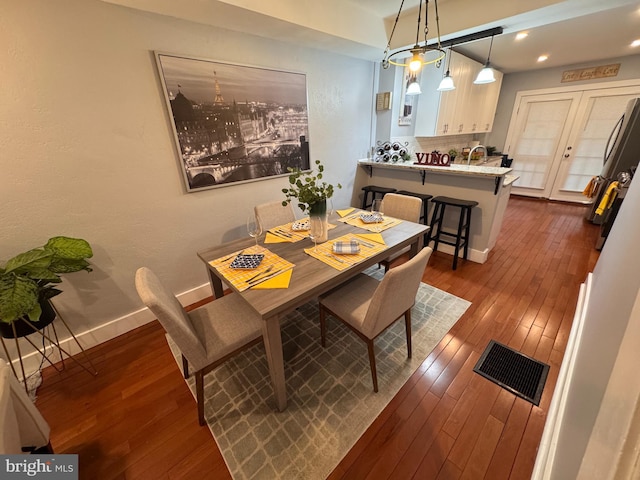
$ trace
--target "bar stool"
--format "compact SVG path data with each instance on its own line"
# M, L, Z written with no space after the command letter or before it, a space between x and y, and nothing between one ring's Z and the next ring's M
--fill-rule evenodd
M452 269L456 271L459 252L460 248L463 247L463 258L467 260L468 252L468 243L471 220L471 212L474 207L478 205L478 202L442 196L438 196L431 199L434 204L434 209L430 226L430 237L429 241L434 240L434 252L437 248L439 243L450 245L455 247L453 263ZM442 230L442 224L444 217L446 205L460 208L460 214L457 232L455 233ZM455 240L449 240L441 239L441 236L450 237Z
M366 186L361 188L364 192L363 198L362 209L365 210L369 208L378 194L382 198L387 193L395 193L397 190L394 188L389 188L372 185ZM368 198L371 193L372 197L370 202Z

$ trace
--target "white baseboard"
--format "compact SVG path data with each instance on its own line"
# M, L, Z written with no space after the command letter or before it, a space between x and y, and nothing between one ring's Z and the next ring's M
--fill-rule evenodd
M79 342L85 350L112 339L150 322L156 318L150 310L145 307L81 333L74 332ZM26 377L38 371L42 362L42 355L25 341L18 340L22 351L22 359ZM186 306L197 302L211 295L211 286L207 283L177 295L182 305ZM55 320L61 348L71 355L80 354L81 350L60 321ZM14 343L14 339L4 339L12 358L11 362L20 378L21 372L20 362L17 354L12 347ZM46 353L52 362L60 361L59 353L55 347L47 346ZM76 357L78 361L85 362L81 355ZM40 341L29 337L38 345ZM50 364L44 361L43 368Z
M468 253L468 260L472 261L476 263L484 264L488 260L489 248L482 251L469 248ZM440 243L438 246L438 251L448 254L453 255L455 251L455 247L445 244ZM460 258L462 258L460 252Z

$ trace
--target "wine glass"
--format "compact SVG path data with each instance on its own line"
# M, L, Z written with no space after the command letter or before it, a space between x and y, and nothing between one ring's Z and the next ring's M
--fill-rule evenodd
M256 243L256 248L258 245L258 238L262 233L262 226L259 220L255 216L254 214L250 214L247 219L247 230L249 235L254 238Z
M381 199L374 199L372 203L371 210L372 214L376 217L376 222L380 224L383 220L383 200ZM381 231L380 227L376 226L376 229L378 232Z

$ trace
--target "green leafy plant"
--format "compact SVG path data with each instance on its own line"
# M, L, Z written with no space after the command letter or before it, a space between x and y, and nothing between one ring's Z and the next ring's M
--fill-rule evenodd
M40 302L45 301L63 292L56 287L62 280L59 275L84 270L93 271L86 259L94 256L91 247L85 240L61 236L57 236L49 239L44 246L35 248L20 254L7 261L4 267L0 268L0 322L10 323L21 317L28 316L30 321L36 321L40 318L41 310Z
M289 168L290 175L288 179L290 184L289 188L281 189L287 198L282 203L283 207L290 203L293 198L297 198L299 208L304 212L310 211L314 205L333 196L334 190L334 186L326 182L322 182L324 168L319 159L315 161L317 172L312 171L303 171L298 168ZM342 188L341 184L337 184L337 188Z
M457 149L453 148L449 150L448 153L450 157L451 158L452 158L456 157L459 153Z

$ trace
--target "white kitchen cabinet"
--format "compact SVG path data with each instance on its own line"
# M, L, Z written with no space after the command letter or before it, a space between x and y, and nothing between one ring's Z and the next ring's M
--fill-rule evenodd
M446 58L439 70L426 69L422 72L421 81L422 93L419 98L416 108L415 125L415 137L426 136L425 137L489 132L492 127L502 80L502 73L496 71L496 82L490 84L476 85L472 83L483 65L454 51L451 55L450 72L456 86L455 90L444 92L437 91L438 86L446 71Z

